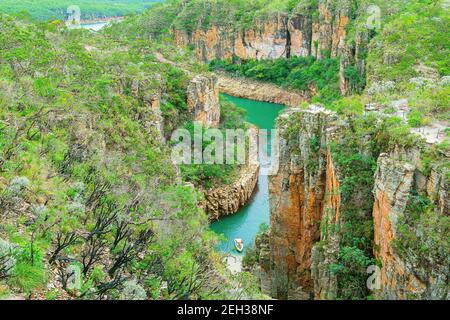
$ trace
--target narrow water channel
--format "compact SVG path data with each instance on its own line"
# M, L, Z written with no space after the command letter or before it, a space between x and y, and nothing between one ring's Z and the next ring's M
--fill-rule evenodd
M250 203L236 214L212 223L211 229L218 234L224 236L225 240L220 243L217 249L223 252L235 255L239 255L234 246L234 239L239 238L243 239L246 249L253 244L261 224L269 224L270 219L268 181L268 177L260 175L257 189ZM277 104L262 102L251 100L238 98L227 95L222 95L239 107L247 110L246 121L253 124L262 129L271 129L275 128L275 121L278 116L285 106Z
M80 24L81 28L90 30L94 31L98 31L102 29L109 24L107 23L109 22L95 22L97 23L92 23Z

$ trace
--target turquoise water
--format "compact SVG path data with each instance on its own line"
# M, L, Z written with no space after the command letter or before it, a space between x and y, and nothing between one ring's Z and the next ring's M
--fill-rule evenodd
M96 23L86 24L81 24L81 28L92 30L94 31L98 31L105 27L105 26L109 24L106 22L100 22Z
M257 189L250 203L236 214L212 223L211 228L216 233L224 236L226 240L219 244L217 249L222 252L238 254L234 247L234 239L239 238L243 239L246 249L253 244L261 224L269 224L270 220L268 182L268 176L260 176ZM245 109L247 112L246 120L262 129L271 129L275 128L275 121L278 116L285 106L277 104L261 102L252 100L238 98L226 95L222 95L239 107Z

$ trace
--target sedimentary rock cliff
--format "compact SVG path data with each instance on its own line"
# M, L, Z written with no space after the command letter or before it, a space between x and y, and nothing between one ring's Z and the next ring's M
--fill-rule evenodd
M413 192L429 198L437 215L448 214L448 186L443 182L445 178L434 172L427 176L422 173L419 166L420 156L417 150L410 151L396 150L389 154L383 154L379 157L374 189L375 203L373 211L376 250L375 255L382 265L380 282L381 286L377 293L378 297L384 299L448 299L449 264L448 252L440 254L433 251L432 247L437 245L430 239L424 239L427 243L420 244L422 253L412 248L404 250L397 244L405 235L404 221L414 214L410 208L411 197ZM420 236L423 231L420 220L412 225L413 232ZM425 215L427 209L422 209L419 215Z
M346 34L345 28L349 22L350 10L350 1L340 1L339 7L334 7L331 0L320 0L315 10L317 15L300 8L299 12L274 14L258 20L254 21L254 26L250 28L240 28L233 25L227 26L209 26L206 30L200 27L190 34L183 30L173 30L176 43L183 46L190 44L195 48L198 58L204 61L209 61L215 59L226 59L234 56L244 59L271 59L294 56L307 56L311 55L321 58L329 52L333 58L337 56L344 42Z
M269 189L270 193L271 228L270 236L271 286L272 296L279 298L293 298L308 299L314 295L314 281L311 274L313 248L323 237L327 237L326 226L337 222L339 218L339 186L330 152L327 146L329 140L337 131L335 114L316 107L307 111L297 110L283 114L279 123L281 139L280 146L280 169L277 175L270 177Z
M368 190L359 195L356 188L348 195L349 182L365 173L361 171L349 172L349 168L345 169L345 162L373 151L359 150L345 156L346 161L342 162L343 150L341 146L353 134L347 123L337 118L335 114L316 107L308 110L292 109L282 115L278 123L281 138L280 145L280 171L269 180L271 220L270 231L258 239L256 248L259 264L255 271L265 292L276 298L303 299L336 299L342 295L343 288L336 268L343 265L345 223L362 223L373 227L374 255L381 268L380 273L375 273L376 284L380 284L379 288L367 287L365 274L370 262L362 267L361 290L383 299L448 299L449 264L448 247L449 219L442 219L449 214L448 179L442 167L423 168L423 154L429 146L422 146L418 143L417 149L405 150L399 147L379 156L376 173L372 182L359 182L370 185L363 187ZM342 217L340 212L356 211L359 218L354 221ZM356 267L356 261L350 261L351 269ZM340 158L338 166L332 157ZM373 187L373 201L369 191ZM445 162L445 156L437 164ZM346 197L342 196L346 187Z
M193 114L193 120L199 122L208 127L216 127L220 121L220 113L219 90L217 83L217 78L214 76L196 76L190 83L187 89L187 103L188 111Z
M321 59L327 57L341 57L340 87L343 94L347 94L352 89L344 72L349 65L355 64L361 76L364 72L364 58L362 53L367 41L365 41L367 34L362 34L357 29L354 43L350 44L346 43L346 29L353 14L351 0L341 0L337 2L329 0L319 0L316 6L300 6L289 13L270 14L263 18L259 18L252 23L250 28L246 23L245 27L238 21L228 24L217 25L211 24L198 26L192 33L182 29L172 30L175 41L179 46L193 46L198 59L205 62L217 59L227 59L236 58L244 60L253 59L267 59L288 58L292 56L313 56Z
M206 201L205 208L210 220L216 220L222 217L234 214L240 209L246 205L252 196L258 182L259 169L259 165L250 165L243 168L240 173L238 178L234 183L209 190L205 194L205 199Z

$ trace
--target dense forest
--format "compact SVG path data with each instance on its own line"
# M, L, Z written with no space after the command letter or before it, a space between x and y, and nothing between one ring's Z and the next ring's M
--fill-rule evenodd
M120 299L129 300L314 298L347 299L405 298L416 299L448 297L448 282L450 217L448 210L448 184L450 180L449 105L449 15L443 1L415 0L382 1L322 0L187 0L149 1L119 0L79 1L82 19L132 15L97 32L68 28L63 21L70 1L0 1L0 299ZM312 235L315 253L324 259L314 271L311 265L298 277L307 277L308 292L302 296L298 285L274 294L262 286L262 268L277 266L273 226L262 227L255 244L248 244L242 272L233 273L228 269L224 254L216 249L221 238L209 228L211 220L205 209L205 191L234 183L245 166L233 164L174 164L171 158L174 142L169 140L174 129L184 128L193 134L195 120L190 106L197 78L215 79L224 75L232 79L248 80L302 93L305 101L279 118L285 154L293 153L286 163L293 167L302 157L307 158L298 171L305 175L300 179L282 176L280 190L270 190L271 200L297 183L315 183L284 199L304 201L304 192L311 192L310 203L331 193L319 189L333 182L319 180L333 171L333 178L339 181L339 221L330 222L313 216L306 225L319 225ZM398 281L399 295L374 293L366 287L367 268L394 261L414 270L424 292L408 292L408 285ZM221 96L219 131L249 128L244 111ZM387 232L397 231L387 245L377 233L376 214L386 208L398 210L382 223ZM366 29L368 3L377 5L383 14L379 28ZM299 25L306 28L311 41L301 41L302 51L294 55L293 30ZM393 192L395 202L378 204L376 195L381 184L400 183L383 194L383 201ZM321 133L313 126L323 113L337 118L331 129L320 123ZM289 218L274 218L271 223L290 223L298 229L304 224ZM394 153L387 181L380 182L387 162ZM347 22L346 27L332 29L332 18ZM281 275L271 269L270 277L279 286ZM324 282L334 286L331 290L313 290ZM412 181L404 194L399 192L407 178ZM289 243L284 251L291 253L301 249ZM312 103L314 117L303 120ZM329 133L339 126L339 140ZM311 36L325 24L319 36ZM218 94L218 87L206 91ZM212 142L203 142L202 151ZM330 41L320 38L329 33ZM279 49L284 40L287 49ZM388 251L386 259L380 249ZM277 177L270 181L272 189Z
M45 22L38 25L2 14L0 20L2 32L0 38L1 98L0 121L0 217L1 221L0 264L0 297L18 293L34 299L91 298L157 299L194 298L233 298L234 294L257 297L252 283L244 274L232 280L222 265L219 255L213 249L217 237L208 230L207 216L197 206L198 193L191 187L177 184L177 169L171 164L169 147L163 144L163 133L156 130L157 116L149 108L154 95L161 91L163 116L174 124L186 118L186 87L192 71L201 72L207 68L197 64L189 53L180 53L168 44L163 47L157 42L116 39L84 30L67 30L62 22ZM71 275L69 265L80 267L81 287L71 287L67 280ZM173 61L185 61L185 67L181 68L159 62L154 54L157 50ZM235 293L227 288L241 284L245 291Z
M19 1L7 0L0 1L0 11L9 14L28 13L34 18L39 20L62 19L68 15L67 10L72 5L76 5L80 8L81 20L94 20L99 18L118 17L141 12L148 8L154 4L160 2L160 0L103 0L95 1L83 0L79 1L59 0L42 0L38 1L28 0Z

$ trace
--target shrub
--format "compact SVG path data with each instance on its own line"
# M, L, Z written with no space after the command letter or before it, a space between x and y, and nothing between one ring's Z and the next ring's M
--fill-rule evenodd
M308 91L311 86L317 89L319 102L328 103L341 97L339 86L339 60L336 58L330 58L319 60L311 56L309 57L292 57L287 59L265 60L250 60L244 61L239 64L234 64L232 60L215 60L210 63L210 70L219 70L228 72L238 76L244 76L253 79L273 83L277 85L303 91Z
M16 177L11 180L10 186L8 190L15 195L18 195L31 184L28 178L24 177Z
M0 239L0 279L5 279L11 276L16 265L16 260L14 256L14 250L12 245L8 242L2 239Z
M367 89L367 93L372 96L377 95L382 93L386 93L391 92L395 89L395 82L391 81L382 81L374 83Z
M448 253L450 249L450 243L448 239L448 235L450 231L450 217L441 214L435 211L434 206L428 198L419 194L415 191L411 191L405 213L399 217L397 224L397 231L398 237L394 241L393 246L397 253L413 265L420 266L427 272L432 272L435 270L448 270Z
M147 298L147 294L145 290L135 281L137 280L131 280L124 283L124 286L121 298L123 299L121 300L146 300Z
M408 116L408 124L412 127L419 127L423 125L424 124L424 120L421 113L417 110L413 110L415 111L410 112Z
M11 276L10 284L18 288L24 292L30 294L36 289L40 288L44 288L46 281L45 273L43 267L35 265L35 266L22 262L18 262L15 268L14 273L12 278Z
M339 292L340 298L347 299L360 299L366 297L368 294L366 287L366 282L367 276L366 271L369 266L374 263L374 260L366 256L363 250L356 247L341 247L339 254L339 263L330 265L330 271L338 276Z

